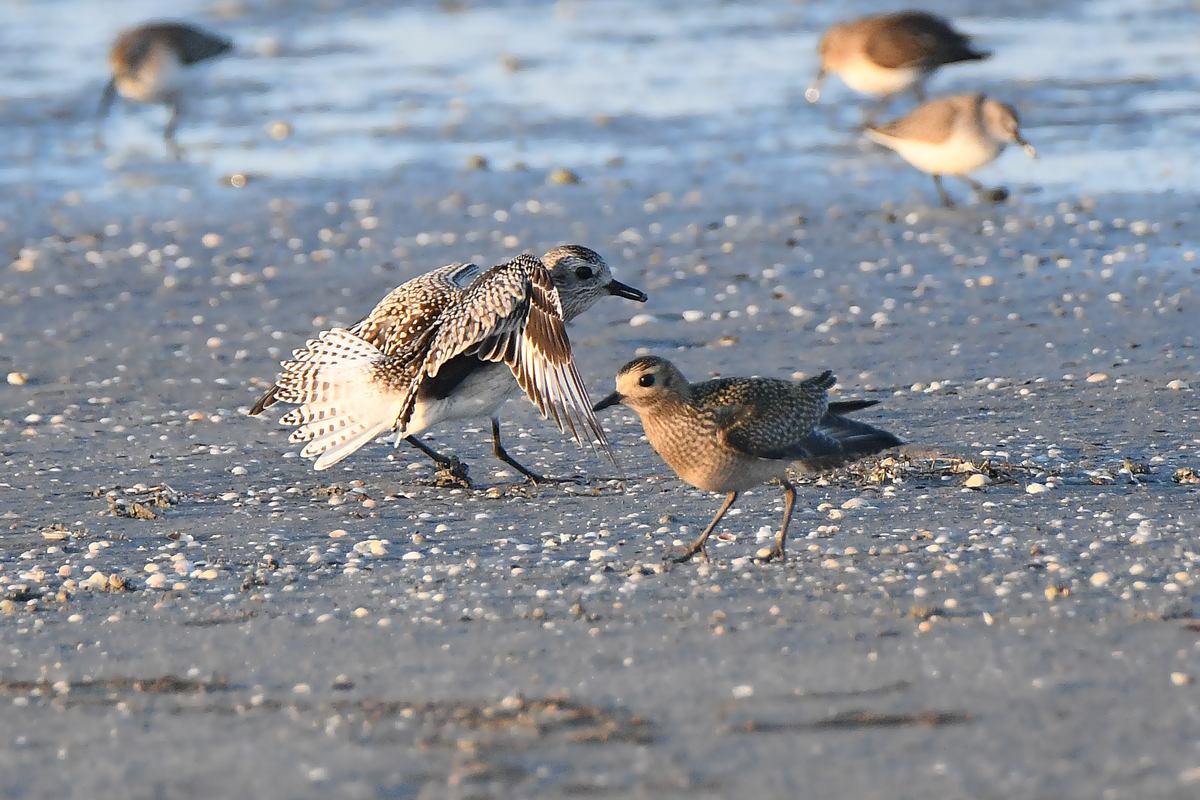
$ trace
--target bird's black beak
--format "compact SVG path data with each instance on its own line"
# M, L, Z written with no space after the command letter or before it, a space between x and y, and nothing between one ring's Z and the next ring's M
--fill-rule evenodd
M1038 155L1035 148L1026 140L1021 136L1018 133L1015 138L1015 142L1022 147L1024 151L1031 159L1038 160Z
M607 286L607 291L612 295L640 302L646 302L648 298L644 292L615 280L612 280Z
M614 391L593 406L593 412L597 412L615 405L620 404L624 397L620 392Z
M812 84L805 90L805 99L811 104L815 104L819 100L822 88L827 76L827 70L823 65L818 71Z

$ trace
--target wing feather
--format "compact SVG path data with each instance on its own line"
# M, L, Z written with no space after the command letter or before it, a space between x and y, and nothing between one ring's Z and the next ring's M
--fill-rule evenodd
M560 431L569 431L577 442L584 443L581 431L589 432L588 442L598 441L605 454L616 463L602 427L592 411L590 398L575 364L565 327L561 300L545 266L535 257L521 255L507 263L491 268L465 290L454 307L446 311L431 342L421 372L422 376L435 376L443 364L463 353L472 354L483 360L505 363L543 418L552 419Z

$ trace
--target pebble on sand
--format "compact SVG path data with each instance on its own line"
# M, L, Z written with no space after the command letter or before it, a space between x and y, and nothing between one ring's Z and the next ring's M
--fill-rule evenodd
M580 178L575 172L568 169L562 168L558 168L549 173L547 179L547 183L554 185L576 185L582 182Z
M1050 487L1045 484L1035 483L1031 483L1026 488L1026 492L1030 494L1037 494L1049 491Z

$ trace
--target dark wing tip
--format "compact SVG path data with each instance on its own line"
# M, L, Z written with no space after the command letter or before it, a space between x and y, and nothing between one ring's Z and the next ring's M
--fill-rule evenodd
M276 398L279 388L276 384L270 388L256 403L249 412L249 416L257 416L277 402Z

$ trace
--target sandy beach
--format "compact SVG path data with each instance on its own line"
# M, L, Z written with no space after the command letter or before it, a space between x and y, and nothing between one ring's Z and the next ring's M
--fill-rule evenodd
M120 24L77 0L69 68L37 55L50 33L31 5L13 22L30 52L5 55L18 91L0 109L17 146L1 159L0 233L8 255L0 280L0 708L0 789L6 797L514 798L519 797L1140 798L1193 796L1198 786L1200 430L1194 121L1200 88L1183 58L1200 25L1187 3L1079 2L1048 14L1010 2L976 18L965 3L934 3L998 55L933 79L931 91L985 87L1017 105L1040 162L1010 151L977 177L1012 190L1008 202L939 209L931 180L855 134L863 103L832 81L817 107L803 102L821 27L870 4L647 5L467 3L460 9L296 6L285 19L254 3L188 7L189 17L234 36L240 52L210 71L211 95L191 108L178 133L186 160L169 161L160 138L162 109L125 110L109 122L105 154L90 149L104 48ZM709 543L711 563L664 564L662 550L695 537L722 501L679 481L652 451L627 408L603 416L624 474L514 400L503 414L509 451L540 473L584 476L580 483L533 487L493 458L487 422L434 430L429 443L469 464L472 489L441 485L424 455L379 440L327 471L315 473L274 415L246 416L289 352L321 329L352 324L401 281L455 260L491 264L569 241L593 247L648 303L605 298L570 327L572 346L593 398L609 393L619 366L639 353L667 356L693 381L719 375L839 376L832 397L879 400L858 416L905 439L906 447L829 475L801 477L786 564L757 563L783 512L777 486L745 493ZM1046 54L1047 41L1089 41L1103 31L1116 40L1107 61L1085 48ZM458 31L471 58L442 47Z

